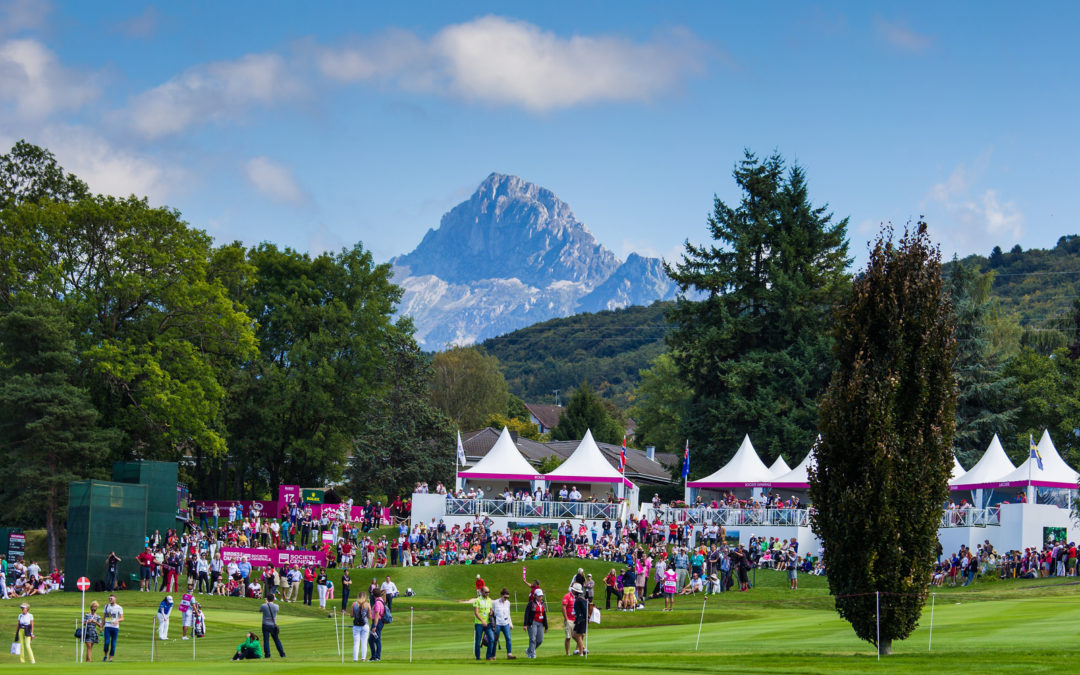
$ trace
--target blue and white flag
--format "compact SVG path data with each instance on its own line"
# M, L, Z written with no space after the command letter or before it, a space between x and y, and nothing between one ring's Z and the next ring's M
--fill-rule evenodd
M1037 446L1033 439L1033 436L1029 435L1030 451L1030 457L1036 459L1038 467L1040 471L1044 470L1042 458Z

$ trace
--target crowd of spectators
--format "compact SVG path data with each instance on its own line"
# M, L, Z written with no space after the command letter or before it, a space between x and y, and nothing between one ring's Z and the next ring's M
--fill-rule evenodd
M56 569L45 575L37 562L32 560L26 565L24 557L19 557L11 564L5 559L0 559L0 599L23 598L38 595L44 595L63 588L64 577L62 569Z

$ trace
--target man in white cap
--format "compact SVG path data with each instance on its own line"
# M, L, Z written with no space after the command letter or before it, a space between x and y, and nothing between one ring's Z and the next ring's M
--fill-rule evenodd
M580 583L574 583L571 588L574 598L573 638L576 644L574 655L586 656L587 652L584 645L584 640L589 618L588 608L588 604L583 595L583 589Z
M169 595L160 603L156 618L158 623L158 638L161 640L168 640L169 615L173 607L173 597Z

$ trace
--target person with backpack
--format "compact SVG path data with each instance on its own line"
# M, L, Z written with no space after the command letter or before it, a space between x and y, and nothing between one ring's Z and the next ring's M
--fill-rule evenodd
M375 592L370 616L371 626L368 641L371 648L372 661L381 661L381 640L384 623L384 617L386 613L386 607L383 597L383 591L380 589Z
M538 588L532 594L526 607L523 624L528 635L529 642L526 654L526 658L536 658L536 650L543 642L544 633L548 630L547 612L542 589Z
M480 660L480 647L486 644L486 659L490 661L495 659L495 639L494 632L490 624L493 602L489 596L490 591L486 585L480 589L480 596L472 601L474 616L474 655L476 660Z
M370 626L371 608L366 595L362 594L352 603L351 614L353 622L353 661L367 661L368 641L370 634Z
M280 657L285 658L285 653L279 638L279 629L276 623L276 617L280 608L274 601L274 595L270 592L266 597L263 604L258 608L262 616L262 625L263 643L268 645L266 649L265 658L270 659L271 655L269 644L270 637L272 637Z

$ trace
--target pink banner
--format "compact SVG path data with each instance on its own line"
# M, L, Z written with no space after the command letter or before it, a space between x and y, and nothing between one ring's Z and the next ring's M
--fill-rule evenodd
M289 566L296 564L303 566L312 565L322 567L326 562L326 555L321 551L282 550L253 548L235 548L223 547L221 551L223 560L227 562L232 560L240 561L244 556L253 567L264 567L270 565L277 567Z
M294 485L279 485L278 498L279 515L286 516L289 511L289 504L294 503L299 504L301 499L301 490L300 486Z
M344 504L315 504L310 506L313 518L319 518L325 513L328 518L337 519L339 515L346 507ZM354 505L351 509L349 518L350 522L360 522L363 518L363 507ZM390 513L390 509L385 507L380 509L381 515L383 522L389 523Z

